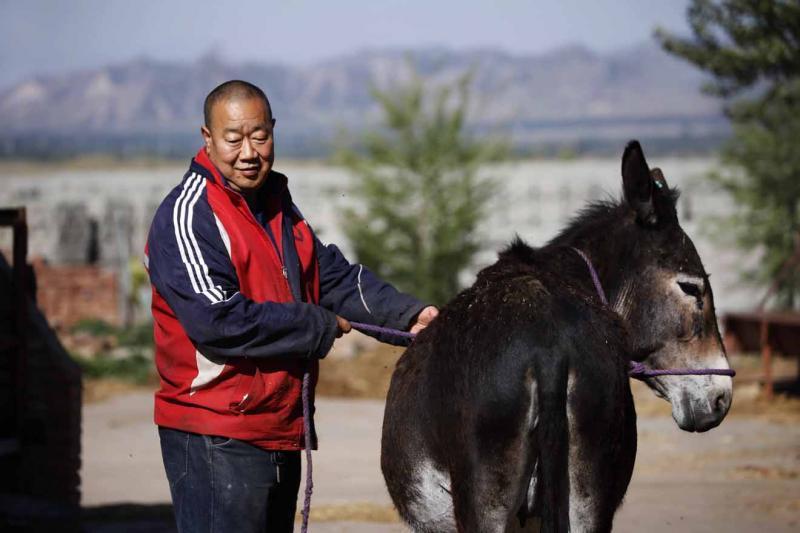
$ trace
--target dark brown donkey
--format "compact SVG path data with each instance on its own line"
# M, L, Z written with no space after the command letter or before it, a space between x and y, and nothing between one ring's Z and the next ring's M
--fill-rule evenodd
M382 441L382 470L391 495L403 519L417 532L506 532L541 526L542 531L608 531L631 477L636 451L636 420L627 371L631 361L641 361L653 368L729 368L717 327L711 287L695 247L679 225L675 207L677 192L669 189L659 169L649 170L638 141L630 142L622 158L623 198L620 202L592 204L545 247L534 249L518 240L500 254L498 262L480 272L474 285L456 296L399 360L387 398ZM646 380L657 395L670 401L677 426L687 431L705 431L721 423L732 401L732 379L726 376L663 376ZM597 270L610 304L603 305L578 250L583 251Z

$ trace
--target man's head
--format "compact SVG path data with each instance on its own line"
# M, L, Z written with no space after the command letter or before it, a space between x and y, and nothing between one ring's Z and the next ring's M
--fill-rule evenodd
M231 80L220 85L210 92L205 101L204 108L205 125L201 129L207 153L212 161L228 179L230 187L246 195L255 191L263 185L272 167L274 160L274 144L273 131L275 123L267 97L261 89L245 81Z

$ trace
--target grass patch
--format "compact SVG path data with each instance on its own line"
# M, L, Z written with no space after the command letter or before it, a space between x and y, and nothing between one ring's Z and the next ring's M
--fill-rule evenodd
M94 336L98 336L115 335L117 332L117 328L103 320L97 319L85 319L76 323L71 329L71 333L85 333Z
M123 384L138 386L153 384L157 382L153 359L153 344L152 323L137 324L129 327L119 327L98 319L87 319L79 322L70 330L69 339L73 341L72 357L82 368L85 382L107 380Z
M152 359L140 353L136 353L127 357L121 358L98 357L90 359L74 356L73 357L83 370L84 379L104 379L111 378L137 385L146 385L154 382L155 378L154 367Z
M71 334L77 334L81 333L90 335L96 337L115 337L117 341L117 346L138 347L151 347L154 345L153 336L153 323L147 322L126 327L119 327L112 325L105 321L98 319L87 319L79 322L71 329Z
M154 347L153 332L153 324L148 322L136 325L126 328L118 328L116 335L120 346L143 347Z

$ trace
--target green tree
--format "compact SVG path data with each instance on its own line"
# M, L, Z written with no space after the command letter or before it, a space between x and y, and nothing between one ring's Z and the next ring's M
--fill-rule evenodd
M428 86L416 73L408 84L388 91L372 90L383 114L383 127L365 135L362 150L344 149L339 152L339 159L355 176L350 192L357 203L343 212L343 227L358 260L402 290L410 292L429 302L443 304L459 290L459 274L469 266L480 245L477 230L493 196L496 184L478 173L483 164L503 157L507 151L503 142L480 142L470 138L465 129L471 77L468 73L450 85Z
M725 100L727 113L733 124L733 135L723 148L721 156L726 171L714 173L711 177L729 193L741 208L731 224L740 245L747 249L763 246L764 254L760 267L752 275L763 283L770 282L794 252L794 236L800 229L800 66L800 3L796 0L693 0L688 9L688 21L694 36L683 38L659 29L655 35L667 51L685 59L710 74L712 78L703 90ZM800 274L795 270L779 286L777 304L791 309L800 302Z

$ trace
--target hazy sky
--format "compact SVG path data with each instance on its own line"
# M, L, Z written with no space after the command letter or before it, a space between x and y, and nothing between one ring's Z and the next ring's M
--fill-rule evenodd
M656 25L686 33L685 11L688 0L497 0L493 1L447 0L237 0L232 2L191 0L0 0L0 88L32 75L97 66L143 56L159 59L193 59L212 50L227 60L252 59L300 64L368 47L413 47L440 45L456 48L497 47L513 53L534 53L577 42L597 51L607 51L647 40Z

